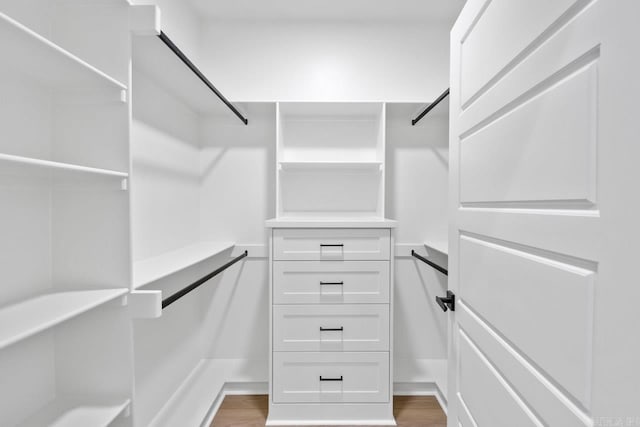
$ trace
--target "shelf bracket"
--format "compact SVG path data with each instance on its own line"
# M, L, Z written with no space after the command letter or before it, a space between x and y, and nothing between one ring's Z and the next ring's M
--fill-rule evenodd
M131 317L137 319L152 319L161 317L162 311L162 291L158 290L135 290L130 292L129 297L129 306Z
M133 34L141 36L158 36L161 31L161 11L156 5L132 5L129 10L129 20L130 30Z

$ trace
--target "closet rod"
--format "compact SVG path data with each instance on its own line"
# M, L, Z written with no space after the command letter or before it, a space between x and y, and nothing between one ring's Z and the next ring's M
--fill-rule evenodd
M162 307L163 309L181 298L197 288L212 278L242 259L248 256L248 251L245 250L244 253L222 266L191 284L172 295L162 300Z
M248 123L248 119L243 116L237 109L204 75L188 58L171 40L162 30L158 36L191 71L218 97L246 126Z
M429 265L430 266L443 274L448 276L448 270L432 262L415 252L415 250L412 250L411 253L412 256Z
M448 87L435 101L427 106L424 111L419 114L416 118L412 120L412 125L416 125L420 120L434 108L444 99L449 95L450 90Z

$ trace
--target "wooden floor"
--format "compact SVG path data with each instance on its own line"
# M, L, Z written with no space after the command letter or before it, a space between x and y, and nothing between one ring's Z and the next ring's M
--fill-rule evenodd
M263 427L268 413L268 397L264 395L244 395L240 396L226 396L210 427ZM434 397L420 396L394 396L394 413L398 427L446 427L446 417L438 403Z

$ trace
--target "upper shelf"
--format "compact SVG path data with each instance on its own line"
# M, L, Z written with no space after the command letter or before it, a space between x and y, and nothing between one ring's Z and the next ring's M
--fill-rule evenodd
M424 244L427 249L431 249L436 251L447 256L448 256L448 242L446 241L437 241L433 240L431 241L425 242Z
M138 35L133 37L133 64L134 68L157 83L183 102L195 112L206 115L237 117L246 125L249 121L242 114L209 80L191 60L181 51L165 33L161 31L159 35Z
M379 161L358 161L354 162L342 161L282 161L278 164L282 170L315 170L324 169L351 170L374 171L380 170L383 162Z
M20 427L39 427L44 426L67 427L89 426L96 427L107 427L127 409L131 401L127 399L121 402L103 403L105 402L88 402L84 399L81 400L69 397L56 398L57 399L20 424Z
M75 291L57 292L38 296L15 304L0 308L0 349L25 339L50 328L128 293L128 289L102 289L98 290Z
M128 174L124 172L58 162L40 159L4 154L0 153L0 159L1 173L5 175L34 176L46 176L57 177L74 176L78 175L100 177L127 178Z
M219 254L234 247L234 243L230 242L200 242L188 246L153 257L135 262L133 266L133 276L134 288L138 288L154 282Z
M16 69L21 73L34 78L43 84L58 89L104 89L127 90L125 85L92 66L4 14L0 12L0 49L2 53L2 67Z

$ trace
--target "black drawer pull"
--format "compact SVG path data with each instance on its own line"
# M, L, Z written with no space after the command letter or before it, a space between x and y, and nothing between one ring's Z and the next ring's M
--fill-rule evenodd
M320 244L320 247L344 247L344 244Z
M320 281L320 284L321 286L326 285L344 285L344 281L334 282L330 282Z
M321 376L319 378L320 381L343 381L343 376L341 376L338 378L325 378Z
M343 331L344 329L343 327L335 328L327 328L319 327L320 331Z

